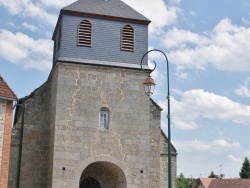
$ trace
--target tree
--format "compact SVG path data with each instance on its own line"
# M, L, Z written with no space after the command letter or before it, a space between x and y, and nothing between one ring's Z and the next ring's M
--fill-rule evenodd
M209 178L216 178L216 176L212 170L209 176Z
M245 157L241 170L241 172L239 174L241 178L246 179L250 179L250 163L248 158L246 157Z
M195 179L191 178L185 178L184 174L182 172L179 177L177 179L177 188L195 188L196 183Z

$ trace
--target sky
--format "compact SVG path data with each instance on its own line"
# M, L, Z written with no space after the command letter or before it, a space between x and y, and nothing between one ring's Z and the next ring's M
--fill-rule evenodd
M149 49L158 49L163 51L168 57L170 69L169 74L170 79L171 123L172 142L178 151L177 168L177 174L183 173L187 177L197 178L202 177L208 177L211 171L218 175L222 173L228 178L238 177L245 156L250 158L250 51L250 0L245 0L122 0L152 21L149 27ZM19 98L26 96L46 81L51 70L53 51L52 35L60 9L76 0L0 0L0 74L14 91ZM163 108L162 117L162 128L167 135L167 123L166 119L167 107L166 97L167 93L167 80L166 61L161 53L151 52L149 58L149 66L153 65L154 60L158 68L151 74L157 84L152 98Z

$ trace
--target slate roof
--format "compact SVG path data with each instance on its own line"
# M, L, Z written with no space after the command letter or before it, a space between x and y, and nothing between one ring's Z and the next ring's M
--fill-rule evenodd
M3 98L1 99L13 100L13 101L17 100L17 96L15 94L5 81L1 76L0 74L0 99Z
M119 0L79 0L63 8L62 11L78 13L84 13L94 15L101 15L103 16L127 19L142 21L148 24L150 23L150 20L145 17L123 2Z

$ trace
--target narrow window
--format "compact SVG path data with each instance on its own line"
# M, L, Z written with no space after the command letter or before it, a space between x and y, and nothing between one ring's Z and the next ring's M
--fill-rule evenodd
M134 51L134 31L133 27L129 25L125 25L122 29L121 36L121 49L123 50L130 51Z
M104 129L108 129L109 117L109 110L106 108L102 108L100 109L99 120L99 127Z
M78 29L78 45L83 46L91 46L92 36L91 37L92 33L92 27L91 23L87 20L84 20L80 22Z

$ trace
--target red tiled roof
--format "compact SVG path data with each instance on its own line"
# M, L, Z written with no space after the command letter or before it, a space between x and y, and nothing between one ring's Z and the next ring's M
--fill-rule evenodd
M214 178L200 178L200 181L205 188L209 188L207 187L209 186L211 182Z
M238 178L240 179L213 179L208 188L250 188L250 179L242 179Z
M8 85L2 77L0 75L0 98L2 98L10 100L17 100L17 96L15 94Z

